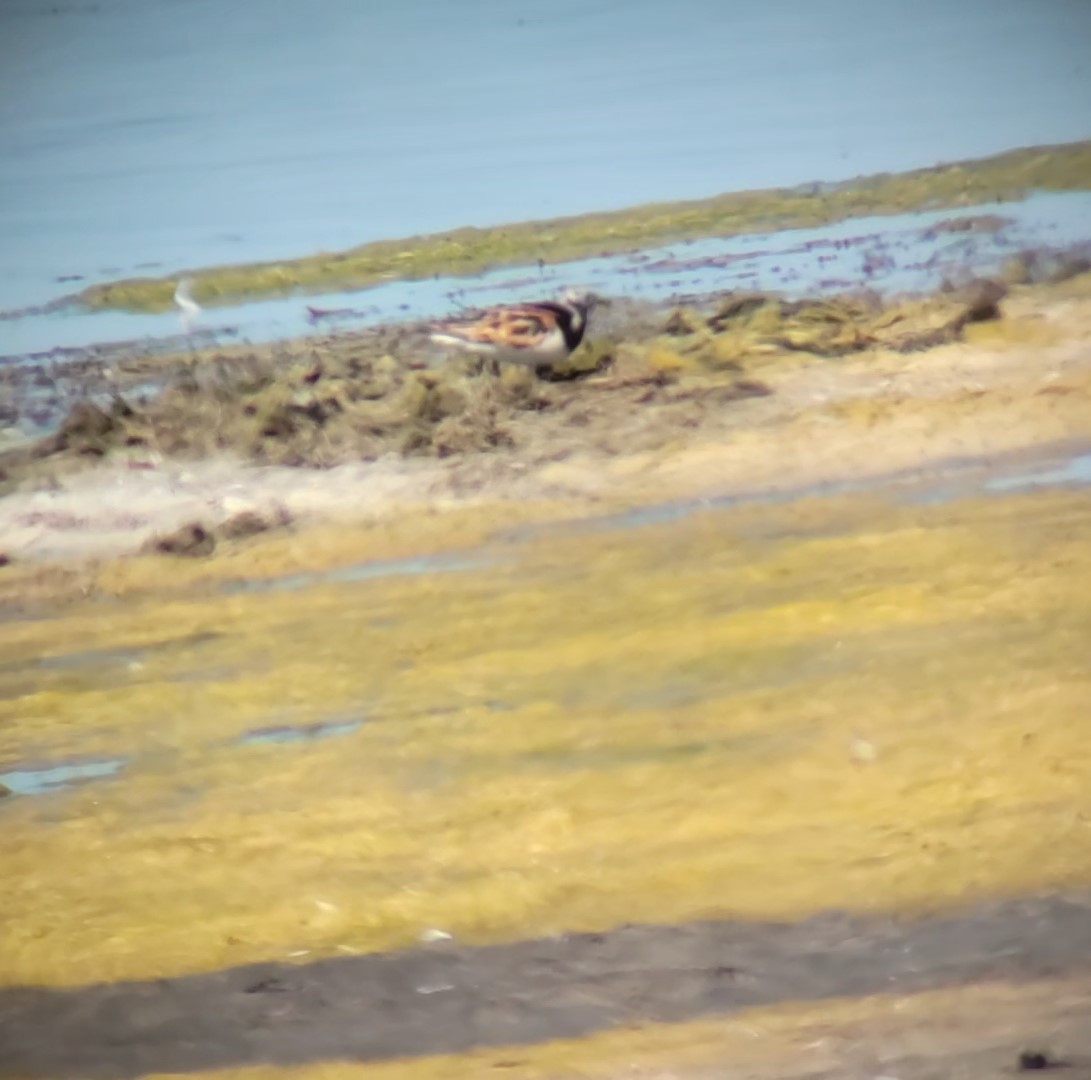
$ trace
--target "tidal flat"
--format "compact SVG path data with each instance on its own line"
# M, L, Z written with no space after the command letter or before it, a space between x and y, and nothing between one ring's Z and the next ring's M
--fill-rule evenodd
M1087 863L1082 709L1086 691L1088 493L1081 485L987 487L988 476L1020 476L1039 456L1071 456L1091 441L1087 347L1091 316L1085 277L1008 296L1003 318L967 325L968 339L906 353L872 346L857 356L759 356L743 374L768 380L769 394L702 397L725 384L707 373L675 381L618 374L537 389L600 404L557 457L558 426L528 434L513 447L415 463L381 509L332 505L369 485L366 471L339 490L337 470L292 472L322 485L271 527L223 537L212 553L113 555L108 544L62 564L32 557L50 534L94 535L96 501L129 476L154 479L157 469L131 469L124 442L45 489L8 495L9 525L37 538L3 570L2 746L7 773L65 761L124 761L112 774L42 796L5 799L4 864L14 868L7 903L7 976L54 983L191 970L285 954L403 945L431 924L480 940L715 913L797 915L829 906L909 908L1084 879ZM686 325L635 355L658 371L685 366ZM649 413L643 445L617 429L639 396ZM259 495L263 467L237 464L236 501ZM292 741L252 737L279 727L312 732ZM853 739L875 745L875 761L856 761ZM534 408L525 423L551 424L548 408ZM680 416L654 403L675 392Z
M558 531L488 548L475 566L353 580L319 578L293 589L147 588L130 597L75 599L52 613L4 621L0 679L3 773L80 760L123 762L107 776L4 800L5 980L50 985L177 974L269 959L406 946L432 926L476 942L712 916L801 917L820 909L907 910L1087 883L1091 841L1083 823L1090 784L1085 743L1091 516L1085 492L1048 490L907 506L876 493L699 512L666 522L588 532Z
M405 331L178 356L155 392L78 402L54 430L5 452L0 525L0 859L5 868L0 1014L15 1075L135 1075L217 1069L220 1075L616 1075L635 1060L696 1070L730 1057L777 1075L805 1075L803 1046L825 1037L902 1046L905 1076L926 1075L910 1027L945 1022L941 1053L974 1055L1060 1024L1077 1044L1091 850L1087 721L1091 627L1091 276L1075 264L1061 281L979 283L904 302L861 296L799 303L754 293L666 309L621 306L566 372L496 374L464 361L420 368ZM387 995L303 1049L270 1051L287 1020L332 1016L340 962L377 964L353 977ZM509 987L518 1017L483 999L481 977L571 969L572 1013L544 1021L558 986ZM241 1008L251 1042L193 1041L170 1019L202 1007L209 1025ZM767 974L776 940L788 941L787 983ZM67 1016L71 1038L14 1037ZM450 971L496 956L487 976L448 976ZM895 954L919 966L874 979ZM443 1022L399 997L454 1010ZM700 1018L745 1008L731 1027ZM654 982L676 1006L641 996Z

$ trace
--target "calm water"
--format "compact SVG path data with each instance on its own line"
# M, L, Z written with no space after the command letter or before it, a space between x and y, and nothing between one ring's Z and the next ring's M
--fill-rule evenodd
M79 349L94 343L119 343L126 351L230 340L261 342L416 319L510 300L529 299L570 287L665 302L732 289L757 289L806 296L841 292L864 284L885 293L928 291L945 281L994 272L1018 251L1060 249L1091 258L1091 192L1040 193L1017 203L915 214L853 219L821 227L733 237L716 237L537 268L503 267L466 278L447 277L385 283L364 291L287 296L204 310L195 322L193 338L181 338L178 314L172 310L156 314L85 310L76 307L25 315L1 324L5 348L0 350L0 363L27 358L36 363L56 348ZM1005 219L999 228L954 233L933 228L936 224L984 214Z
M523 0L403 0L399 4L287 0L9 0L0 7L0 310L40 303L93 281L224 261L279 257L465 224L476 225L908 167L1091 135L1091 5L1084 0L914 0L792 0L760 5L729 5L717 0L560 0L547 6Z

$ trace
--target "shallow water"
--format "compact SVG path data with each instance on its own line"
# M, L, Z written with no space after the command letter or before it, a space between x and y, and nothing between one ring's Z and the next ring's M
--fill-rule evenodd
M66 789L80 783L113 777L122 769L126 762L122 758L94 761L73 762L32 767L28 765L0 771L0 784L16 796L49 794Z
M301 726L283 725L276 725L257 728L244 733L238 741L244 744L282 744L303 743L311 740L330 738L353 733L362 726L363 720L320 722Z
M263 592L273 590L296 590L327 583L347 584L394 576L431 574L479 569L495 563L495 558L472 554L443 553L434 555L410 558L369 561L332 569L294 574L272 579L253 579L228 582L223 591L230 593Z
M462 308L532 298L570 288L663 301L733 289L770 290L793 296L828 295L865 286L885 294L933 290L943 282L996 272L1007 258L1028 249L1091 253L1091 193L1039 193L1021 201L934 212L861 218L821 227L730 237L717 237L551 265L540 270L505 267L469 277L440 277L414 281L395 281L365 290L291 296L205 310L194 328L193 343L241 339L260 342L449 314ZM69 309L20 316L0 324L13 355L41 353L56 347L76 348L104 342L133 341L135 348L172 344L184 348L175 311L155 314ZM996 225L954 232L936 225L994 217ZM315 311L332 313L315 319Z
M986 484L987 491L1002 492L1024 490L1030 488L1091 484L1091 453L1076 456L1053 466L1042 467L1022 473L990 478Z
M925 166L1021 146L1086 138L1091 131L1091 72L1084 47L1091 38L1091 8L1081 1L977 0L876 5L867 0L761 5L730 12L702 0L528 4L484 0L458 10L434 0L385 5L339 0L268 0L257 24L249 11L217 0L100 0L58 4L50 0L15 0L0 7L0 310L39 304L97 281L128 275L174 273L183 267L278 258L470 224L479 225ZM0 324L0 356L44 346L5 342L12 327ZM160 332L135 325L129 337Z
M70 652L43 656L36 659L33 666L40 669L59 672L84 668L111 670L132 669L146 658L165 651L216 641L216 633L202 633L189 636L148 643L137 646L97 647L85 648ZM22 663L0 662L0 673L22 670Z
M1091 485L1091 452L1066 452L1046 453L1041 461L1030 465L1020 458L998 463L970 457L930 466L925 477L916 469L860 480L838 481L745 494L727 494L646 505L630 510L546 525L521 526L503 533L505 539L519 540L556 531L597 532L669 524L699 513L719 511L749 504L789 505L801 499L856 494L881 489L889 499L904 505L934 505L987 493L1017 492L1025 489Z

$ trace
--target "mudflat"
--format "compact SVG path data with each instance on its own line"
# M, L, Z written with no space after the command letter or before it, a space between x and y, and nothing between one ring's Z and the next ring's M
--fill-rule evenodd
M770 297L728 297L701 309L625 309L557 381L466 366L418 367L413 339L340 338L315 357L313 343L179 358L153 396L79 404L54 433L7 451L0 514L0 784L0 857L6 877L0 972L0 1068L9 1076L675 1075L989 1077L1064 1065L1066 1077L1088 1072L1090 838L1086 741L1091 510L1083 471L1091 436L1091 279L942 295L899 309L865 300L790 306Z

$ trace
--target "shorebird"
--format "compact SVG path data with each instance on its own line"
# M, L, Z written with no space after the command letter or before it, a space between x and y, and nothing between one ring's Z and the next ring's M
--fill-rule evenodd
M455 347L489 359L537 367L566 360L583 340L589 314L599 300L594 295L567 293L563 299L500 305L468 317L453 318L433 325L430 337L434 342Z
M175 305L180 309L180 320L183 333L187 335L191 333L202 310L198 303L193 299L191 290L193 282L192 278L187 277L180 280L176 288L173 298Z

